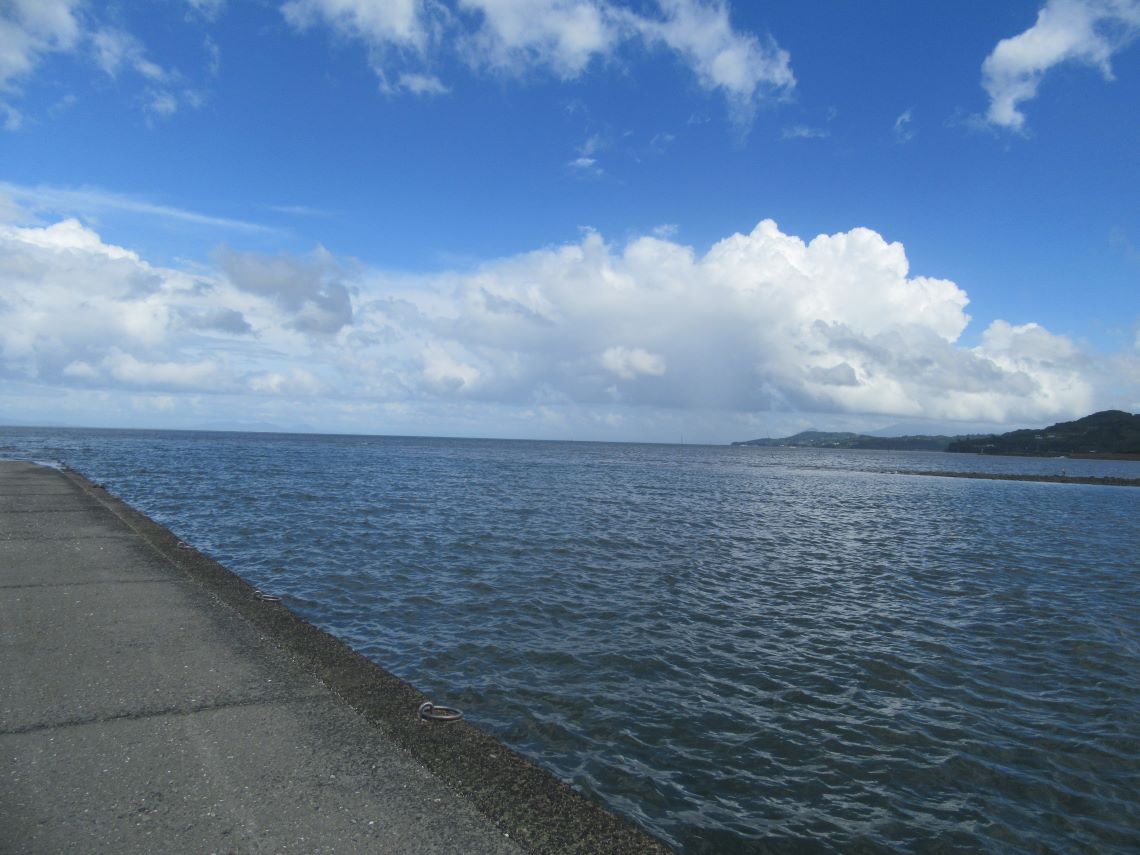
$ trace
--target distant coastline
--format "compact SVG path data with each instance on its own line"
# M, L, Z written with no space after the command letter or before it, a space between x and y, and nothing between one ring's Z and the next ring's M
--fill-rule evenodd
M1110 409L1070 422L1061 422L1045 428L1018 430L998 435L911 435L892 437L881 437L845 432L804 431L788 437L756 439L731 443L734 446L790 447L903 451L917 450L994 455L1124 460L1140 460L1140 415Z

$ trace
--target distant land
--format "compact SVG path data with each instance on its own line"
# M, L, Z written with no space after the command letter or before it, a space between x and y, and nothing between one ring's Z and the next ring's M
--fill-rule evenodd
M1140 457L1140 415L1117 410L1109 410L1096 413L1071 422L1061 422L1042 429L1017 430L999 435L958 437L946 448L950 452L1039 456L1084 455Z
M892 437L875 436L845 432L826 432L807 430L788 437L778 438L764 438L732 443L732 445L779 447L897 450L923 450L946 451L952 442L966 437L935 435L911 435Z
M1017 430L1002 434L970 435L911 435L885 437L845 432L804 431L789 437L755 439L731 444L746 446L889 450L922 450L964 453L1041 456L1083 456L1140 458L1140 416L1117 410L1109 410L1096 413L1074 421L1058 423L1045 428Z

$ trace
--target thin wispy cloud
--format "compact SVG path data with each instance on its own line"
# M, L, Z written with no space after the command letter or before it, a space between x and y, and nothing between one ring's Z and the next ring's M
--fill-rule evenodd
M40 185L29 187L0 181L0 192L28 210L38 214L50 214L64 212L92 215L107 211L117 211L163 218L228 231L252 233L273 233L279 231L273 227L240 219L215 216L177 207L159 204L136 197L92 188L73 189Z
M0 9L0 113L4 118L3 126L6 131L16 131L24 125L23 115L13 102L19 96L21 86L46 57L54 53L71 51L80 43L83 31L79 12L80 0L38 0L36 4L6 3Z
M163 81L169 76L167 71L147 57L145 48L135 36L120 29L107 27L94 33L90 36L93 47L95 60L102 71L112 78L117 77L123 69L131 69L151 81Z
M830 136L830 131L826 129L802 125L796 125L783 128L781 132L781 138L786 140L797 139L822 139Z
M914 139L915 133L912 127L913 118L911 109L907 109L896 118L893 127L893 132L896 142L901 143L907 143Z
M650 139L649 146L650 150L658 154L663 154L671 147L676 140L676 135L668 132L658 132Z
M604 174L604 169L600 164L596 155L607 146L605 139L601 134L591 134L577 149L577 156L569 161L567 165L572 171L581 176L588 176L597 177Z
M404 73L399 76L398 87L414 95L441 95L448 94L451 90L436 75L411 73Z
M321 218L328 218L334 216L334 212L322 209L304 205L268 205L267 209L277 213L291 216Z
M115 14L80 0L20 0L0 5L0 108L6 131L19 130L24 124L24 116L14 103L21 97L23 85L50 55L68 54L94 66L117 86L136 87L139 94L134 100L141 105L149 123L172 116L184 107L199 107L205 99L190 77L154 58L138 35L104 20L118 18ZM207 37L203 43L205 75L214 77L218 74L220 54L216 44ZM206 20L217 14L224 4L205 0L195 4Z
M595 158L584 156L580 156L568 162L567 165L573 172L580 175L597 177L603 175L604 171Z

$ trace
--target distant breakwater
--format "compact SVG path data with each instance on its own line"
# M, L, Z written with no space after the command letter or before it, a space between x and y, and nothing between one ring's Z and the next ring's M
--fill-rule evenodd
M896 474L993 480L1058 483L1111 486L1140 487L1140 479L1113 477L1100 477L1053 475L1017 474L953 471L903 471Z

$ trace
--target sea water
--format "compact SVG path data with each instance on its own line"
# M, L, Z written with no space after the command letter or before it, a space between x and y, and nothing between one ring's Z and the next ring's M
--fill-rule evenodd
M102 484L304 616L547 768L686 852L1136 852L1140 845L1140 488L921 477L906 472L941 470L1140 477L1138 463L979 457L947 454L295 435L54 430L0 428L0 455L65 463Z

